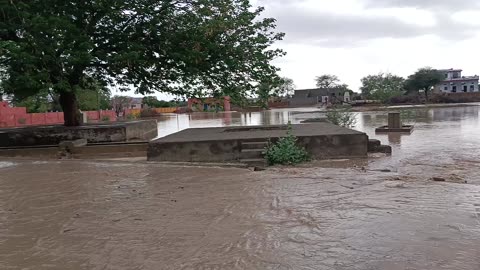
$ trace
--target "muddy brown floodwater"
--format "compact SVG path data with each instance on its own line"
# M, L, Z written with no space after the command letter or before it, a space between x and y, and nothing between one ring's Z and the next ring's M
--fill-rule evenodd
M392 145L394 150L393 157L377 156L367 160L318 162L295 168L273 168L260 172L231 168L179 167L159 164L104 161L0 161L0 269L247 269L480 269L480 172L479 149L480 127L478 107L420 109L404 115L417 126L410 136L377 136L372 133L374 127L387 121L384 113L360 113L357 128ZM294 122L318 113L305 112L299 113L287 112L287 118ZM445 182L431 182L430 177L443 177Z

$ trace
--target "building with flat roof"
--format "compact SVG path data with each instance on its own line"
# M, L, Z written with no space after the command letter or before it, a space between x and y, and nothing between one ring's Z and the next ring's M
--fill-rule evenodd
M345 93L349 93L345 89L340 87L336 88L323 88L305 89L295 90L293 96L289 101L291 106L306 106L324 104L341 103L346 102L350 102L350 95L345 96Z
M437 71L442 73L444 77L444 80L434 87L434 93L453 93L474 92L479 92L479 76L475 75L476 76L462 76L462 69L442 69Z

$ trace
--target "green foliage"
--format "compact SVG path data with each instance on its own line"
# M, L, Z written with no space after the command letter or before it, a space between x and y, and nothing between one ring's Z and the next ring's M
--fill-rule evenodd
M95 89L86 89L77 93L78 105L79 109L83 111L103 110L107 110L111 108L110 95L110 91L106 88L101 88L99 87Z
M251 100L252 96L250 92L245 91L242 86L234 85L236 86L229 87L225 89L224 88L224 93L226 96L230 96L231 100L231 103L240 107L243 108L247 107L251 105Z
M293 165L298 164L309 161L310 159L308 152L304 148L297 145L297 139L292 133L292 129L290 123L288 126L287 136L281 138L275 143L269 143L266 149L265 156L269 165L278 165L276 164L285 165Z
M392 98L400 96L404 94L404 85L405 81L403 77L396 76L390 73L380 73L376 75L370 75L361 79L363 86L359 89L361 89L362 95L368 99L378 100L384 103L389 103Z
M259 85L259 86L256 93L257 95L257 105L263 108L264 109L268 109L268 102L269 98L273 96L273 87L270 85L266 83L263 83Z
M351 107L349 106L337 106L332 109L328 111L326 115L329 122L336 125L347 128L351 128L355 126L357 121L356 118L356 114L351 112Z
M0 1L0 70L4 71L0 88L8 94L13 94L22 99L44 91L52 91L58 96L64 112L66 125L79 125L77 95L89 88L89 84L95 82L103 86L117 87L121 90L128 90L132 86L141 94L157 91L186 96L222 96L224 90L240 84L239 91L254 92L260 82L270 82L278 79L277 68L269 62L285 54L281 49L274 49L271 45L283 38L284 34L275 32L276 20L262 15L263 7L254 8L248 0L119 0L115 1L95 0L84 1L62 0L17 0L13 1Z
M110 120L110 116L107 115L103 115L101 118L101 121L105 122L109 122L111 119Z
M143 103L147 105L148 107L153 108L157 108L176 107L178 103L170 101L158 100L157 97L153 96L147 96L143 98Z
M19 98L14 96L12 102L14 106L19 107L26 107L28 113L42 113L51 110L52 106L52 102L48 94L48 92L44 91L41 92L31 97Z
M295 87L292 79L287 78L278 78L274 80L266 81L259 84L255 93L257 100L257 105L265 109L268 109L268 102L270 98L275 97L287 96L292 94Z
M442 81L444 78L443 74L436 70L428 67L419 69L416 73L409 76L405 84L405 89L406 87L407 92L411 93L416 92L417 94L419 90L423 90L425 95L426 100L428 101L428 95L430 91L432 91L433 87Z
M62 111L62 107L58 106L59 98L58 94L52 93L45 91L41 91L33 96L22 98L15 95L13 97L13 102L14 106L19 107L26 107L28 112L33 113L38 113L50 111ZM91 90L85 90L77 94L78 102L78 106L80 110L85 111L90 111L99 109L104 110L111 108L110 103L110 98L108 89L104 89L99 91Z
M282 79L281 77L280 84L275 88L274 89L274 96L281 97L291 97L296 87L293 80L289 78L285 77L283 77Z

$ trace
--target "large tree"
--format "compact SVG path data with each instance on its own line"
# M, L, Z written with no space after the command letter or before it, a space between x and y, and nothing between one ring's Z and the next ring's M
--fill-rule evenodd
M253 9L248 0L87 0L83 1L65 0L18 0L0 2L0 66L6 69L7 78L1 82L5 92L27 97L46 90L56 92L65 115L65 126L79 125L77 95L94 81L104 86L114 86L124 90L133 88L142 94L156 90L184 96L221 95L225 89L237 89L243 91L255 91L260 82L277 79L277 68L270 64L271 60L284 54L282 50L269 48L274 42L283 38L283 33L275 33L275 19L261 17L263 8Z
M279 85L274 89L274 95L281 97L291 97L296 87L294 83L293 79L285 77L281 77Z
M391 98L405 94L404 93L404 87L405 79L399 76L394 75L390 73L379 73L379 74L367 76L361 79L362 85L360 89L364 97L370 99L379 100L384 103L389 102Z
M409 76L405 84L405 87L408 92L414 92L418 93L419 89L423 91L425 95L426 101L428 101L429 93L433 89L435 85L439 84L444 78L443 74L437 70L427 67L425 68L422 68L413 74Z
M321 88L332 88L341 86L340 80L337 75L325 74L323 75L315 77L316 87Z

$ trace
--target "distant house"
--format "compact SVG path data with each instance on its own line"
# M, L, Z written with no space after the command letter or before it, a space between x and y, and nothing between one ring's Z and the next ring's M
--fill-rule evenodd
M142 109L147 107L145 106L147 105L143 104L143 98L140 98L132 97L129 104L129 109Z
M313 89L307 89L295 90L293 96L290 100L290 106L305 106L321 104L336 103L350 102L350 94L345 95L345 93L349 93L343 88L315 88Z
M434 91L436 93L452 93L473 92L479 92L479 76L475 75L476 76L462 76L462 69L444 69L439 71L443 74L444 78L442 82L435 86Z

